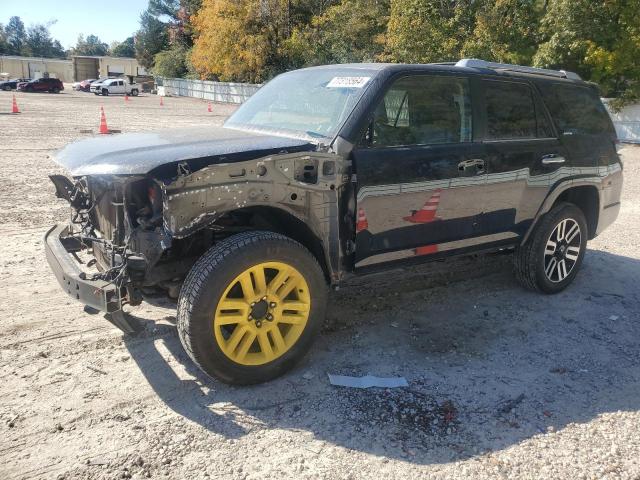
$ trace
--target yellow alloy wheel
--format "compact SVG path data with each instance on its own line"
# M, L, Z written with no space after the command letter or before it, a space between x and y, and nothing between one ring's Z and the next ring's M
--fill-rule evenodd
M227 287L218 304L214 318L215 341L224 354L237 364L252 366L263 365L273 361L288 351L298 340L306 327L311 307L309 287L303 275L292 266L281 262L264 262L249 268L236 277Z

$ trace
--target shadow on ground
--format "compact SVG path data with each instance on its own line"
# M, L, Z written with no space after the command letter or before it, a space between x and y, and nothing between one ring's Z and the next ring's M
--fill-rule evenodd
M126 339L127 348L158 396L176 413L227 438L238 438L257 428L297 429L311 432L316 440L378 455L419 463L442 463L471 457L481 452L503 449L541 433L561 429L573 422L586 422L606 412L640 409L640 327L636 319L640 304L640 290L629 286L637 283L640 261L599 251L589 251L581 274L568 290L552 297L526 292L516 285L509 271L510 257L487 257L462 261L464 276L452 277L448 268L431 265L359 283L334 295L327 328L303 363L283 378L261 386L234 388L209 379L194 367L182 349L174 326L149 323L141 337ZM327 372L360 375L371 373L383 376L404 375L411 387L392 390L356 390L330 386ZM189 380L180 379L157 345L162 344L193 377Z

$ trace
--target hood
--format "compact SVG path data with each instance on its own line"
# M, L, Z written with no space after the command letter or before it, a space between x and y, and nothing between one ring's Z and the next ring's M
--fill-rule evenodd
M74 176L95 175L142 175L152 173L161 176L174 176L179 162L186 162L192 172L210 164L243 161L270 155L284 151L289 152L310 151L316 149L315 145L305 140L236 130L222 127L209 126L185 129L177 129L153 132L109 135L82 140L68 145L53 156L54 161L67 170Z

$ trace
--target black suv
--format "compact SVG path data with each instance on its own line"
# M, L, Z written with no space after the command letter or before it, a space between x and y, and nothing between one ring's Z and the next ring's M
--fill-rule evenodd
M516 277L526 287L546 293L557 293L573 282L584 256L587 243L615 220L620 208L622 166L616 151L616 134L595 88L572 73L469 60L451 64L409 65L366 64L323 66L285 73L267 84L233 114L223 126L93 138L70 144L55 157L74 177L52 176L57 195L72 205L72 223L53 227L46 235L46 256L60 284L68 293L128 332L137 331L138 321L123 312L123 305L138 305L146 295L160 292L178 300L177 328L186 352L203 371L230 383L247 384L269 380L288 370L308 349L323 322L328 285L335 286L352 275L471 252L513 250ZM91 256L83 266L76 259Z

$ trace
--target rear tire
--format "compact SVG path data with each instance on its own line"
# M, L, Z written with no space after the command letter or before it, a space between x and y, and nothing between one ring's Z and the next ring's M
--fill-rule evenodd
M516 278L525 288L550 294L557 293L563 290L573 281L579 270L585 254L588 236L587 224L583 212L576 205L569 203L560 203L542 218L525 245L517 248L514 257L514 267Z
M135 97L137 97L139 92L138 91L137 89L134 89L131 91L131 95Z
M184 348L196 365L207 374L230 384L245 385L265 382L281 375L290 369L303 357L318 334L325 315L327 289L322 270L314 256L298 242L279 234L263 231L254 231L231 236L210 249L197 261L184 282L178 302L177 329Z
M11 86L7 85L5 85L4 87L3 85L3 90L8 91L12 90L11 89Z
M53 88L52 91L52 93L57 94L60 92L59 88L55 87L57 88Z

